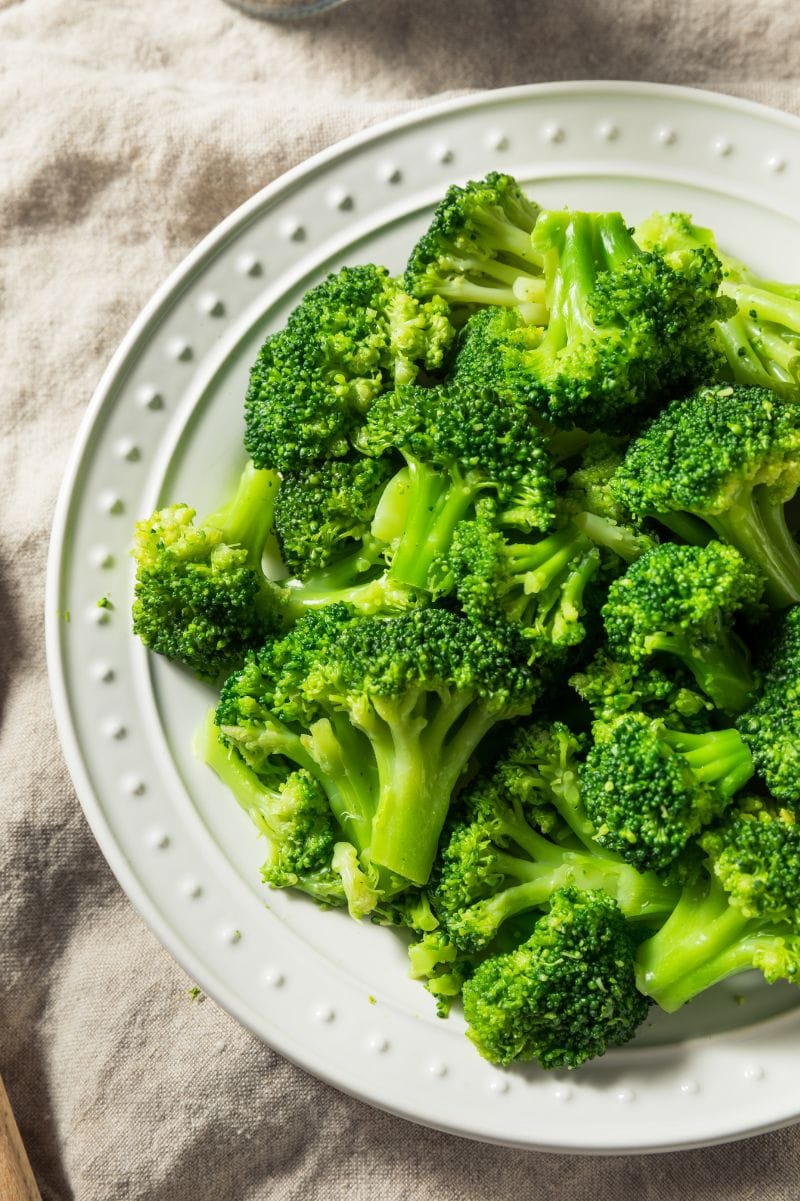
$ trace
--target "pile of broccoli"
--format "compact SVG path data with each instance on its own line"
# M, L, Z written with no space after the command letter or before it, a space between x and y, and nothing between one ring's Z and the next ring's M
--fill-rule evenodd
M229 502L205 518L183 503L164 506L136 526L133 627L146 647L189 670L217 691L196 746L267 843L263 882L404 932L412 975L425 984L442 1016L461 1003L471 1042L493 1064L535 1060L544 1068L573 1068L631 1039L654 1003L669 1013L732 973L756 968L767 981L800 981L800 553L790 505L800 485L800 287L770 282L720 251L712 234L681 214L655 215L631 230L619 213L542 210L509 175L494 174L448 190L399 277L373 264L346 267L314 287L257 356L244 404L245 467Z

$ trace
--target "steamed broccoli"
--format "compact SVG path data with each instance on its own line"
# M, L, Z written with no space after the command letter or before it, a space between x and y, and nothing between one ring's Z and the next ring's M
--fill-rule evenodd
M225 742L259 775L269 777L277 760L308 770L325 790L343 837L357 848L362 860L419 885L426 884L453 791L479 742L497 722L528 712L541 690L541 683L525 666L524 647L504 633L502 639L489 626L480 628L444 609L414 610L394 618L355 617L346 606L335 604L305 615L285 637L256 653L224 685L216 717Z
M637 956L637 986L670 1013L696 995L732 974L755 967L770 984L782 979L800 984L800 830L792 814L761 798L747 797L699 841L707 857L707 870L699 871L686 885L678 905L659 931L640 946Z
M602 612L610 650L621 660L642 661L661 654L678 657L718 708L736 713L746 706L755 684L746 647L731 626L737 610L757 603L764 588L759 572L733 548L713 540L705 548L665 543L654 548L628 567L626 573L612 583Z
M765 389L728 385L697 388L689 397L672 401L629 446L624 461L613 476L612 489L619 500L637 519L651 516L689 541L705 541L714 533L756 565L766 578L766 598L773 607L783 608L800 600L800 549L787 528L783 507L800 485L800 409Z
M800 802L800 606L795 606L781 614L760 666L763 672L763 681L752 705L737 721L737 726L753 756L757 773L764 780L773 796L780 801L790 803Z
M731 303L731 312L716 323L715 330L731 376L737 383L770 388L790 399L800 399L800 287L762 279L744 264L720 251L712 231L695 225L687 214L673 213L666 216L654 213L635 229L636 241L645 248L658 250L669 259L700 247L710 248L722 263L723 275L720 291Z
M419 297L441 296L454 304L508 306L518 308L528 320L543 322L545 318L541 256L532 247L531 234L540 209L524 195L516 181L508 175L491 172L485 179L452 186L435 210L430 227L413 248L404 276L405 287L413 295Z
M510 393L524 396L535 411L562 428L580 425L587 429L619 430L625 428L632 418L672 392L707 377L714 350L711 323L720 310L717 293L722 271L713 253L704 249L686 254L679 266L669 265L659 254L641 252L619 214L550 211L540 214L533 235L534 248L544 255L548 314L546 329L519 324L516 329L491 327Z
M581 889L603 889L616 899L626 916L650 919L668 913L675 901L674 891L651 873L642 873L596 843L580 799L575 763L576 741L563 726L535 727L519 736L491 772L477 779L465 793L451 819L437 861L431 893L432 905L445 933L456 948L472 954L489 945L509 918L546 906L555 890L568 885ZM536 826L549 830L545 836Z
M522 406L501 402L492 391L475 391L454 379L439 388L404 387L380 397L374 404L358 439L359 447L369 454L381 455L398 449L408 465L397 482L407 481L401 521L397 521L396 504L381 504L373 532L380 536L387 528L393 535L388 553L391 579L412 588L437 589L431 573L435 563L446 559L456 524L473 513L476 502L484 496L497 498L497 523L525 530L546 528L552 522L555 503L555 486L551 461L543 438Z
M634 966L635 942L617 903L604 892L563 888L553 895L548 912L538 920L529 939L514 951L486 959L463 985L463 1000L468 1036L487 1060L506 1066L514 1061L536 1059L544 1069L573 1068L613 1047L628 1043L648 1012L648 1001L636 988Z
M133 555L137 563L132 628L150 650L188 666L198 676L211 681L243 660L246 651L280 629L283 620L279 600L261 570L262 553L272 528L274 498L279 483L276 473L257 469L249 462L241 476L236 494L228 504L195 525L195 510L181 504L167 506L136 525Z
M308 292L289 318L285 328L267 338L252 369L245 405L245 447L258 466L290 471L331 458L343 458L372 401L386 389L415 380L421 370L437 373L443 366L455 332L449 318L449 305L438 296L423 303L409 296L384 268L367 265L343 269Z
M632 710L608 725L598 723L594 728L594 740L580 772L581 791L586 811L594 825L597 841L640 869L667 873L701 830L721 814L733 796L753 777L753 759L737 730L731 729L695 733L670 729L661 721Z
M606 648L601 648L584 668L570 678L569 683L588 706L594 720L609 724L628 710L637 710L651 717L661 717L673 728L697 732L708 729L709 712L713 707L711 701L696 690L694 677L678 664L670 665L669 673L639 660L630 661L613 659Z
M633 562L657 543L651 534L632 528L628 515L615 497L611 488L611 481L624 456L624 440L597 432L587 438L587 444L581 448L578 462L572 469L558 498L558 512L563 518L567 518L596 545L612 551L624 562Z

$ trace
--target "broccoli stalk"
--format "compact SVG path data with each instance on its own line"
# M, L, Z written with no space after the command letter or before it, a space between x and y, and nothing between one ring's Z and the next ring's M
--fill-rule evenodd
M701 871L686 884L676 908L658 932L640 946L637 956L637 982L640 990L653 998L666 1012L673 1012L696 995L733 974L756 967L770 984L782 979L800 984L800 937L797 933L797 921L800 910L800 834L791 814L776 810L761 799L747 798L700 842L707 853L709 872Z

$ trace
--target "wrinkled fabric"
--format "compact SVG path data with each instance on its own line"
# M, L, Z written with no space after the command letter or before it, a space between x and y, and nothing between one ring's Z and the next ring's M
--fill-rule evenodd
M800 1196L800 1129L789 1129L732 1146L645 1159L551 1156L484 1146L411 1125L335 1092L262 1045L211 1002L189 1001L191 983L131 908L103 860L85 823L57 744L45 670L42 622L46 550L55 497L71 442L97 379L126 328L159 282L223 216L281 172L341 137L445 93L556 79L630 77L728 90L800 114L800 7L783 0L498 0L356 0L305 23L261 24L214 0L0 0L0 411L1 415L0 654L0 1064L45 1201L417 1201L605 1201L629 1196L645 1201L789 1201Z

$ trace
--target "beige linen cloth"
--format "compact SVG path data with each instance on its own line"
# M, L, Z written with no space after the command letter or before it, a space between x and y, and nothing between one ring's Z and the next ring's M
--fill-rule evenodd
M127 326L158 283L225 214L287 168L344 135L448 91L582 77L646 79L697 84L737 93L800 113L800 4L792 0L357 0L302 25L256 23L216 0L0 0L0 395L2 430L0 557L0 788L0 1062L45 1201L575 1201L628 1198L657 1201L786 1201L800 1197L800 1128L766 1135L742 1144L651 1159L588 1159L527 1153L469 1143L385 1115L316 1081L258 1042L211 1002L191 1003L189 981L140 920L112 877L86 825L57 746L45 674L42 623L45 557L55 497L71 442L98 377Z

